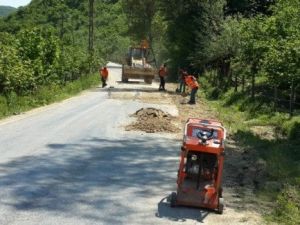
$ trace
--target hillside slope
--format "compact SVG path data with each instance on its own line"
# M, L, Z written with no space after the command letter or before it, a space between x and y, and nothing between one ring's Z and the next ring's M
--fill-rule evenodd
M89 32L89 11L87 1L54 0L48 1L36 0L32 0L30 4L25 7L21 7L6 17L0 18L0 54L3 53L3 57L0 57L0 94L8 94L13 91L19 95L34 93L43 85L57 84L64 85L68 82L72 82L89 73L97 71L99 67L106 61L121 61L130 44L129 38L127 34L127 26L124 13L122 11L122 7L120 1L95 1L94 8L94 30L93 37L94 43L91 51L88 38L92 36ZM6 67L1 68L1 65L7 65Z
M32 0L28 6L19 8L16 12L0 20L0 28L1 32L8 32L14 34L16 34L25 29L31 29L34 27L50 30L54 30L56 34L65 46L72 46L80 49L85 52L88 47L88 31L89 27L88 4L84 1L75 0L73 1L56 1L58 0L48 1ZM126 52L129 44L129 40L127 37L127 26L125 22L125 16L123 12L119 1L108 1L102 2L98 1L94 3L94 38L95 56L98 58L102 58L106 59L108 57L116 58Z
M0 17L4 17L17 10L16 9L16 8L8 6L0 6Z

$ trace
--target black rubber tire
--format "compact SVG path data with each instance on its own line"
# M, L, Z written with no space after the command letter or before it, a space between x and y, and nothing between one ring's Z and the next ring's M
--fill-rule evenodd
M222 196L223 192L223 188L221 186L219 189L219 198L220 198L224 197Z
M176 206L177 199L177 195L174 191L173 193L172 191L170 201L170 205L172 208Z
M218 214L223 214L224 206L224 199L223 198L219 198L218 211L217 209Z

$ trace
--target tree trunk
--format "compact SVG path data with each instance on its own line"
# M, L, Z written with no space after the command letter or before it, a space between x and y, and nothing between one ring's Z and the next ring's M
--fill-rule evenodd
M242 78L242 91L244 94L245 88L245 76L243 73Z
M226 63L227 67L227 77L228 75L227 84L227 89L228 87L231 88L232 86L232 71L230 67L230 61Z
M217 70L212 71L214 72L214 86L217 87L219 86L219 82L218 75L219 74L218 70Z
M294 104L295 89L294 80L292 80L291 88L290 99L290 108L289 113L291 118L293 116Z
M155 55L155 53L153 47L153 43L152 45L153 41L152 31L150 29L149 36L149 44L150 50L153 56L154 63L156 68L158 68L157 61Z
M255 75L253 72L252 74L251 89L251 98L254 99L255 95Z
M278 88L275 84L274 89L274 110L277 111L278 105Z
M94 47L94 13L94 0L89 0L89 40L88 44L89 60L89 72L92 72L93 61Z
M257 71L257 67L255 63L251 66L251 99L254 100L255 94L255 76Z
M88 49L90 54L93 55L94 45L93 47L94 41L94 23L93 19L94 15L94 0L89 0L89 42Z
M237 92L238 88L238 77L236 72L235 75L235 87L234 91Z
M61 11L61 26L60 33L61 47L62 53L64 53L64 45L63 41L64 35L64 13L65 12Z

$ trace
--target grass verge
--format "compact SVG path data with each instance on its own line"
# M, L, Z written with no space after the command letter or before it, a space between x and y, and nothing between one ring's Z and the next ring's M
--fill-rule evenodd
M291 118L285 113L275 112L270 102L263 99L258 98L253 101L246 94L230 90L225 93L218 89L210 86L204 78L201 82L204 92L201 97L206 99L207 103L218 113L217 116L229 130L230 138L234 139L240 147L251 152L255 162L259 160L263 161L265 165L263 174L264 176L259 179L253 181L255 185L255 192L258 198L264 201L272 202L273 210L265 216L266 220L272 222L291 225L298 224L300 220L300 121L300 116L295 116Z
M63 100L73 96L77 94L86 89L97 86L99 83L99 78L98 74L92 74L90 75L81 77L81 78L75 81L68 83L64 85L52 84L47 86L43 86L38 89L34 94L23 96L18 96L16 93L12 92L5 96L0 95L0 119L13 115L16 115L34 108L50 104L51 103Z

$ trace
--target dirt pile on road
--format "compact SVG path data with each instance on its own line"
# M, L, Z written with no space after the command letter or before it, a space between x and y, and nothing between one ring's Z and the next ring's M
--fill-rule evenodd
M164 132L172 133L174 132L178 132L179 129L175 126L172 122L173 117L169 114L159 109L153 108L141 108L132 115L133 116L137 118L137 121L125 127L127 131L132 130L138 130L143 131L147 133Z

